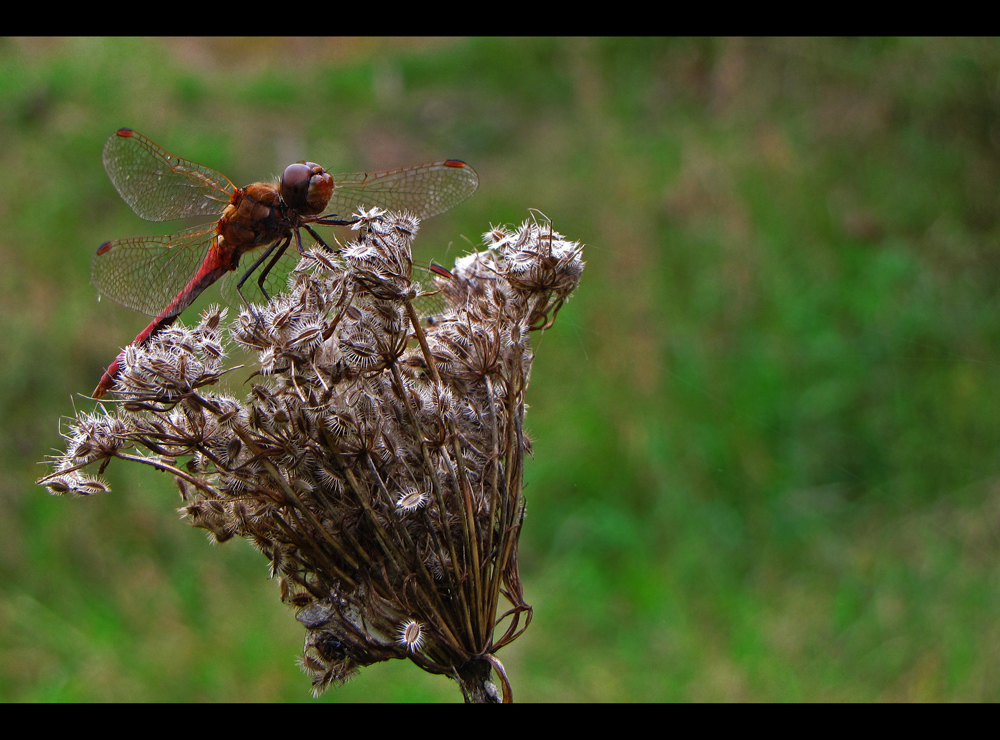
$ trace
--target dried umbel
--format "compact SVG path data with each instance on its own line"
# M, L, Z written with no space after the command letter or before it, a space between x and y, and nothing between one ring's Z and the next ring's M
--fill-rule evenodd
M89 494L108 490L100 479L85 476L82 469L118 458L148 464L175 476L184 502L182 516L218 541L244 536L269 558L284 601L295 607L307 633L302 661L317 693L350 677L359 667L393 658L407 658L425 670L456 677L469 701L497 701L500 693L488 679L495 669L507 700L511 689L495 652L522 634L532 616L519 580L516 552L524 510L522 490L523 457L530 447L522 427L532 358L529 332L548 327L582 275L581 245L566 240L546 222L528 221L516 229L494 228L484 236L486 249L458 260L454 272L416 283L409 250L419 222L411 217L374 210L359 214L358 237L338 254L316 247L291 276L286 294L241 313L230 333L237 343L257 354L259 365L245 402L212 390L223 373L225 310L209 309L195 328L173 327L125 353L114 410L78 415L69 428L67 452L54 461L54 472L39 481L56 494ZM434 297L445 308L423 319L421 306Z

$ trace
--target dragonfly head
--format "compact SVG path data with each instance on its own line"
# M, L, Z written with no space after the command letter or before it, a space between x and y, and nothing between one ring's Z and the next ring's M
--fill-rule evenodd
M320 165L310 162L300 162L288 166L283 173L280 183L280 194L285 204L301 215L310 216L321 214L326 207L333 192L334 184L332 176Z

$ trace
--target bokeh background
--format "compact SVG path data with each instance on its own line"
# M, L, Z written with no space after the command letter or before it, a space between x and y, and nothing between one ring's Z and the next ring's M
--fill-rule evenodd
M520 701L1000 701L1000 41L988 40L700 39L87 39L0 40L0 701L314 701L296 663L303 635L258 554L240 541L211 547L201 532L177 520L177 491L165 476L119 463L108 468L113 493L83 499L53 498L35 484L44 456L61 447L60 417L95 406L86 398L105 366L147 320L98 297L89 283L90 255L103 240L170 229L140 221L118 197L101 167L101 147L115 128L133 127L175 153L218 168L239 185L278 174L291 161L308 157L336 172L378 169L450 156L475 165L483 183L473 200L423 225L418 256L449 264L494 223L517 223L539 208L563 234L587 244L583 286L536 345L527 426L536 443L526 473L528 508L520 549L521 572L535 617L524 637L500 653ZM455 683L398 661L371 667L320 701L461 701Z

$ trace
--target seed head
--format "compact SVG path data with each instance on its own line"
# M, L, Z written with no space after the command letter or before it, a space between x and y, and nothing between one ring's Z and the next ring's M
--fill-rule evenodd
M424 640L424 630L422 625L414 619L408 619L400 625L398 633L398 643L402 645L410 652L416 652L422 647Z
M408 659L430 672L459 676L470 664L490 656L520 635L530 620L517 569L516 548L524 512L521 478L530 442L523 432L526 391L533 359L529 330L547 328L583 274L582 249L536 218L516 228L494 227L483 237L487 249L458 259L452 271L438 270L425 287L414 282L410 246L420 224L413 216L374 209L357 214L356 239L336 253L313 248L290 276L287 289L267 304L244 308L229 328L222 310L210 308L195 327L172 326L141 347L128 347L116 393L125 402L110 411L77 414L66 437L67 448L41 483L55 494L89 495L107 490L107 484L80 471L96 462L102 470L114 457L141 462L175 477L183 502L180 514L217 543L243 536L268 558L284 602L295 608L306 633L302 663L317 692L349 678L362 666L394 658ZM225 372L227 330L235 342L258 359L245 401L212 389ZM433 322L422 321L418 303L430 292L439 300Z
M427 494L413 487L409 487L403 489L400 493L396 503L397 508L401 514L415 511L421 508L427 503L428 499Z

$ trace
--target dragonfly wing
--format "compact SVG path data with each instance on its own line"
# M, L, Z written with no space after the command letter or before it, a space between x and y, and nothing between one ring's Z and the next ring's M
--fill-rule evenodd
M129 129L120 129L108 139L103 151L103 161L109 176L119 193L139 217L151 221L165 221L191 216L219 215L230 202L235 188L224 175L208 167L174 156L145 137Z
M421 292L413 302L414 307L420 318L434 320L439 318L451 307L442 289L445 282L454 278L447 270L440 268L433 270L426 266L414 263L412 269L412 281L420 284Z
M436 162L371 173L333 174L335 188L328 207L331 213L346 219L361 205L368 207L377 206L389 210L408 210L420 218L427 218L444 212L464 201L474 193L478 186L478 175L472 167L458 160L445 160Z
M107 242L100 247L92 262L91 273L92 283L101 295L150 316L164 315L164 311L185 289L200 269L212 244L218 236L214 227L199 226L172 235L130 238ZM197 294L186 296L186 301L176 303L165 315L174 315L181 312L195 298Z

